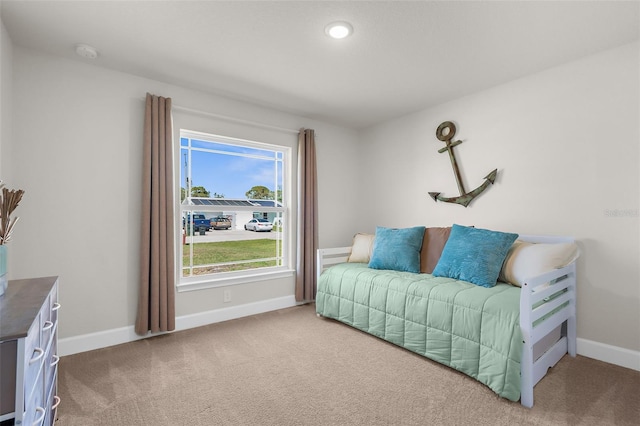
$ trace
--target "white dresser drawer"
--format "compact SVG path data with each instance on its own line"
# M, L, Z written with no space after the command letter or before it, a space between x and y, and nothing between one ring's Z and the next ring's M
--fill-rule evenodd
M57 382L51 382L48 387L46 401L47 415L44 420L44 426L51 426L55 420L57 416L57 408L60 403L60 398L56 395L57 391Z
M26 413L23 422L23 426L29 425L36 426L40 426L44 424L44 421L47 414L47 410L43 407L39 406L33 409L31 413Z
M57 286L55 287L53 295L56 297L52 297L51 314L51 321L55 323L57 323L58 319L58 312L61 306L58 301L57 296Z
M40 425L44 420L45 407L44 382L44 372L41 370L34 382L34 388L31 394L25 401L25 414L23 422L23 426L30 425Z
M45 349L41 347L41 343L40 339L41 333L40 325L39 321L34 321L34 324L31 328L28 335L25 348L24 373L24 379L25 387L24 389L25 401L28 400L34 389L36 381L36 377L41 373L43 368L45 355Z
M48 385L56 382L57 374L57 366L60 359L57 354L57 326L54 331L53 338L47 354L46 358L44 362L45 382Z
M41 323L44 328L44 322L50 322L52 313L51 308L51 302L52 296L50 293L43 305L40 312L41 318Z
M32 357L33 351L41 346L41 341L40 314L38 314L34 320L28 331L27 337L25 339L25 363L29 361Z
M52 341L52 337L56 324L49 319L41 322L41 347L47 351L50 346Z
M0 301L0 346L3 356L13 357L12 362L2 362L2 373L0 377L0 386L2 393L0 400L0 421L13 420L13 424L24 426L43 425L52 426L55 420L55 414L60 400L55 394L57 390L57 338L58 300L57 277L43 277L39 278L9 281L8 287Z

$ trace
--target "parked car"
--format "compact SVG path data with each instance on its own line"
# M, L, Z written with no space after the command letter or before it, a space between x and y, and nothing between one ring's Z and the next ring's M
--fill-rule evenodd
M212 218L211 221L211 225L214 230L225 229L230 229L231 227L231 223L229 219L225 217L217 216L219 217Z
M200 229L200 227L204 227L207 232L211 229L211 221L206 218L204 214L193 214L193 227L196 231ZM186 218L183 216L183 226L187 225L187 227L191 228L191 216L187 214Z
M262 231L271 232L273 225L266 219L258 219L254 218L244 225L244 230Z

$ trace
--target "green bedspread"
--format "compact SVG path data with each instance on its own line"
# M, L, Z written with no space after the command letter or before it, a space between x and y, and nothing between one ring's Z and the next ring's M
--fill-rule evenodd
M499 395L515 402L520 398L520 363L523 344L519 324L519 288L501 282L492 288L484 288L462 281L425 274L369 269L366 264L354 263L344 263L329 268L320 276L316 298L316 311L322 316L335 319L460 371L485 384Z

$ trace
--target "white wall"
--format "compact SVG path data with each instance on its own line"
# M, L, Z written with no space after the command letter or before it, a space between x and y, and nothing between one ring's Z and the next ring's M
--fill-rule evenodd
M356 183L352 165L358 140L356 132L291 115L85 64L14 47L13 56L13 141L3 141L2 146L12 149L13 182L27 191L17 213L22 218L15 231L10 253L10 278L53 275L60 275L60 339L132 326L135 320L137 297L141 170L142 154L141 147L145 92L171 97L176 105L291 129L307 127L316 129L319 178L321 244L332 245L354 227L354 215L334 221L336 211L355 211L355 202L350 195L355 192ZM176 316L187 317L204 312L286 297L294 297L293 277L241 285L233 288L233 301L222 305L222 288L177 293ZM333 212L330 206L341 206Z
M577 238L582 254L578 262L578 338L636 351L640 350L639 155L639 45L633 43L417 113L368 129L361 136L362 193L360 212L363 222L358 230L372 232L376 226L447 226L453 223L528 234L570 235ZM458 205L434 202L427 193L440 190L446 196L459 195L448 156L436 151L445 145L434 136L440 122L453 120L459 129L455 137L464 143L454 148L467 190L477 187L491 170L498 168L497 182L467 208Z
M0 22L0 125L0 179L11 189L15 189L11 180L10 144L12 136L12 55L13 49L11 40L3 23Z

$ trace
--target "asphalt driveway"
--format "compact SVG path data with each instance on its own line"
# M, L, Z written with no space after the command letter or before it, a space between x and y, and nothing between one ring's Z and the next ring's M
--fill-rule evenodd
M202 236L197 233L192 237L187 236L187 243L191 237L194 243L203 242L235 241L257 239L275 239L278 234L277 232L258 232L242 230L232 230L213 230L206 232L206 235Z

